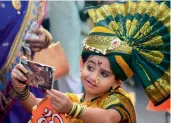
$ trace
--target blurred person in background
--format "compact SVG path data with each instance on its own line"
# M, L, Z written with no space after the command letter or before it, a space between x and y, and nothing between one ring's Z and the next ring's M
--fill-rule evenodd
M41 27L41 23L45 15L47 2L46 1L40 2L42 1L27 1L14 0L10 1L0 1L0 12L1 16L0 23L0 122L5 123L27 123L30 118L31 114L27 113L15 98L15 94L11 88L11 71L14 67L16 64L20 62L20 56L23 55L27 56L28 59L31 59L35 52L37 52L41 51L41 49L45 48L49 45L51 38L50 34L45 30ZM42 90L30 87L30 89L36 96L37 97L44 97L44 94ZM36 37L38 38L32 38L33 34L38 36ZM35 28L39 27L39 29Z
M87 37L89 32L91 29L88 19L89 18L87 12L85 11L85 7L90 6L95 6L100 2L92 1L52 1L48 3L48 17L50 21L50 31L55 42L56 41L61 41L61 43L63 47L67 57L70 67L70 73L67 75L59 79L55 82L56 86L55 89L56 89L63 92L70 92L79 93L83 90L79 87L83 87L82 86L80 78L80 56L82 48L82 41Z
M50 20L50 31L55 42L56 41L60 41L65 53L69 63L70 70L69 74L57 80L55 84L57 84L56 85L55 89L59 90L63 92L71 92L78 93L82 92L82 86L80 78L80 67L79 63L81 51L81 19L80 21L78 6L76 1L50 1L48 4L48 10L49 8L48 15L48 16Z

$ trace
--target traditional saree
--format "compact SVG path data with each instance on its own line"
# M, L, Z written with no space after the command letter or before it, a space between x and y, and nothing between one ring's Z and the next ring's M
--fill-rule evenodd
M0 13L1 17L0 26L0 89L4 94L9 103L8 105L5 105L5 112L0 113L0 122L5 122L11 123L9 122L22 123L27 122L30 117L30 114L26 113L23 108L19 103L19 102L15 100L13 91L12 91L10 87L11 81L10 83L11 77L11 71L16 64L19 63L20 56L23 54L22 43L25 36L30 27L33 22L36 22L40 25L45 15L47 1L27 1L13 0L11 1L0 1ZM32 92L38 97L44 97L44 93L40 90L35 88L30 87Z

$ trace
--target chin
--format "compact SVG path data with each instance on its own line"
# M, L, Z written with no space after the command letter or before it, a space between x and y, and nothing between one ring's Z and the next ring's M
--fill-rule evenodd
M84 87L86 93L93 96L97 96L101 94L102 93L99 93L98 89L94 89L86 87Z

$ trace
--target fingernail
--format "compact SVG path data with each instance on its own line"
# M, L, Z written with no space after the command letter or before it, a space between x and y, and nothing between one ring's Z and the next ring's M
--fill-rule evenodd
M29 72L25 69L24 72L26 74Z
M25 76L24 78L25 82L27 79Z

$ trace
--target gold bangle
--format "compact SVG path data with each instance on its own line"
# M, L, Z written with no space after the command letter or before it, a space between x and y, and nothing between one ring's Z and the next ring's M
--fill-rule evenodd
M82 113L84 109L84 106L81 106L81 109L78 115L77 116L78 120L79 118Z
M76 118L79 119L79 118L82 113L84 109L84 105L83 107L82 105L79 113Z
M76 108L76 103L73 103L73 105L72 109L68 115L70 115L68 116L72 115Z
M80 114L77 118L80 119L85 113L87 109L86 105L85 107L84 105L82 111Z
M81 110L81 107L78 103L77 105L77 109L74 115L73 116L75 119L77 117Z
M18 98L20 100L24 100L28 98L30 94L30 91L28 86L26 84L26 87L24 91L22 92L17 92L13 87L12 85L12 89L13 89L15 96L16 94L16 98Z

